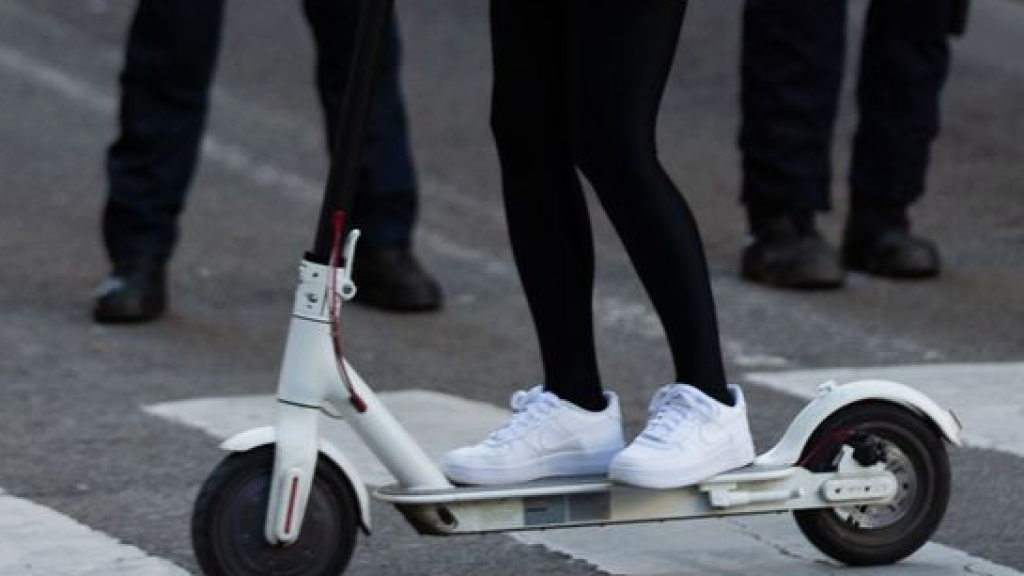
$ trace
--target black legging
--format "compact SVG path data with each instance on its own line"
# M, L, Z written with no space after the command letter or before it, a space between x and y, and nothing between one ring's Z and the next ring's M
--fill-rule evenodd
M731 398L726 390L710 280L697 226L687 205L657 160L655 134L657 114L685 13L686 0L491 0L494 82L492 122L502 169L505 205L514 256L538 334L544 369L545 389L590 410L604 406L593 336L594 253L589 219L577 167L590 182L621 239L664 326L680 383L690 383L721 402Z

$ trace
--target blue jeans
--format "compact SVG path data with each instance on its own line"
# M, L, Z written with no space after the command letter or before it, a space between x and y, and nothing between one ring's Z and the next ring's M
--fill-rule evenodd
M830 209L831 147L845 53L846 0L747 0L745 4L742 55L742 124L739 143L743 154L742 200L750 208L821 210ZM857 93L859 121L854 139L849 181L852 203L902 210L923 194L930 147L939 130L939 97L951 62L948 37L953 16L953 0L873 0L869 9L862 46Z
M120 133L107 154L109 193L103 216L103 237L111 260L117 264L148 260L165 261L171 257L178 234L178 222L195 169L209 106L209 92L219 48L224 10L224 0L140 0L128 34L124 69L121 75ZM396 25L393 21L384 47L373 112L369 120L358 194L353 208L352 225L362 228L367 246L408 246L417 211L416 184L398 78L400 52ZM333 0L306 0L304 7L317 47L316 82L330 142L348 70L358 13L356 2Z

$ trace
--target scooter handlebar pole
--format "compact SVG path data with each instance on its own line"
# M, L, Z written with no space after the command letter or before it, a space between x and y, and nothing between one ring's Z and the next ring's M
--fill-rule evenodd
M307 256L309 260L321 264L328 264L333 242L332 217L339 209L349 214L356 190L366 126L372 104L379 66L380 54L394 4L394 0L361 0L352 64L343 95L336 127L335 139L332 144L330 166L313 249Z

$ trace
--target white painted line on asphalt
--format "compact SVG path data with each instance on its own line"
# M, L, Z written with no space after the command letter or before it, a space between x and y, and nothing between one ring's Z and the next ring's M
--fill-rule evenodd
M746 375L745 380L804 398L814 397L820 383L830 380L845 382L864 379L892 380L914 387L927 395L945 408L953 410L964 426L964 443L973 447L999 450L1024 457L1024 428L1019 424L1024 418L1024 363L990 363L986 364L939 364L868 368L835 368L816 370L750 373Z
M858 576L950 576L957 575L1020 576L1019 572L938 544L930 543L905 561L889 566L851 569L827 559L803 538L793 519L787 513L778 515L741 517L722 520L699 520L650 525L643 524L524 533L518 539L529 544L539 544L592 564L611 574L663 576L703 576L708 575L737 576L753 574L805 576L822 576L854 573Z
M117 108L117 101L113 95L87 81L81 80L62 70L13 47L0 44L0 67L17 76L31 81L40 86L90 112L113 116ZM214 136L208 136L203 139L202 150L203 157L231 173L239 174L257 185L307 201L318 200L321 187L308 178L283 170L254 158L241 147L220 140Z
M803 539L789 515L711 520L516 533L511 536L526 544L538 544L590 563L609 573L637 575L747 575L753 565L762 574L823 575L837 573L841 568L827 560ZM381 392L380 398L434 459L451 448L478 441L508 418L508 412L491 405L429 391ZM202 430L218 438L272 422L273 396L251 396L247 397L196 399L145 406L147 412ZM930 544L906 561L894 566L856 571L862 576L958 576L964 574L986 574L994 576L1023 576L1015 571L938 544ZM323 435L351 459L365 482L375 486L393 481L390 475L344 423L324 418Z
M94 530L52 510L29 501L11 496L0 490L0 575L12 576L188 576L187 572L166 560L150 556L136 547L124 544L105 534Z

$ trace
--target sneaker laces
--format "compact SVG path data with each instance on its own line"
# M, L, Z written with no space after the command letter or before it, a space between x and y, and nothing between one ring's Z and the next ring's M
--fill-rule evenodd
M517 436L523 431L532 427L559 405L559 400L555 395L545 391L543 386L539 385L527 390L516 391L512 396L511 405L513 412L509 421L501 427L491 433L484 442L491 444L499 444Z
M669 442L679 435L682 431L692 429L698 425L713 419L717 411L714 401L689 386L674 384L662 388L655 395L650 405L648 423L641 435L645 439L660 443Z

